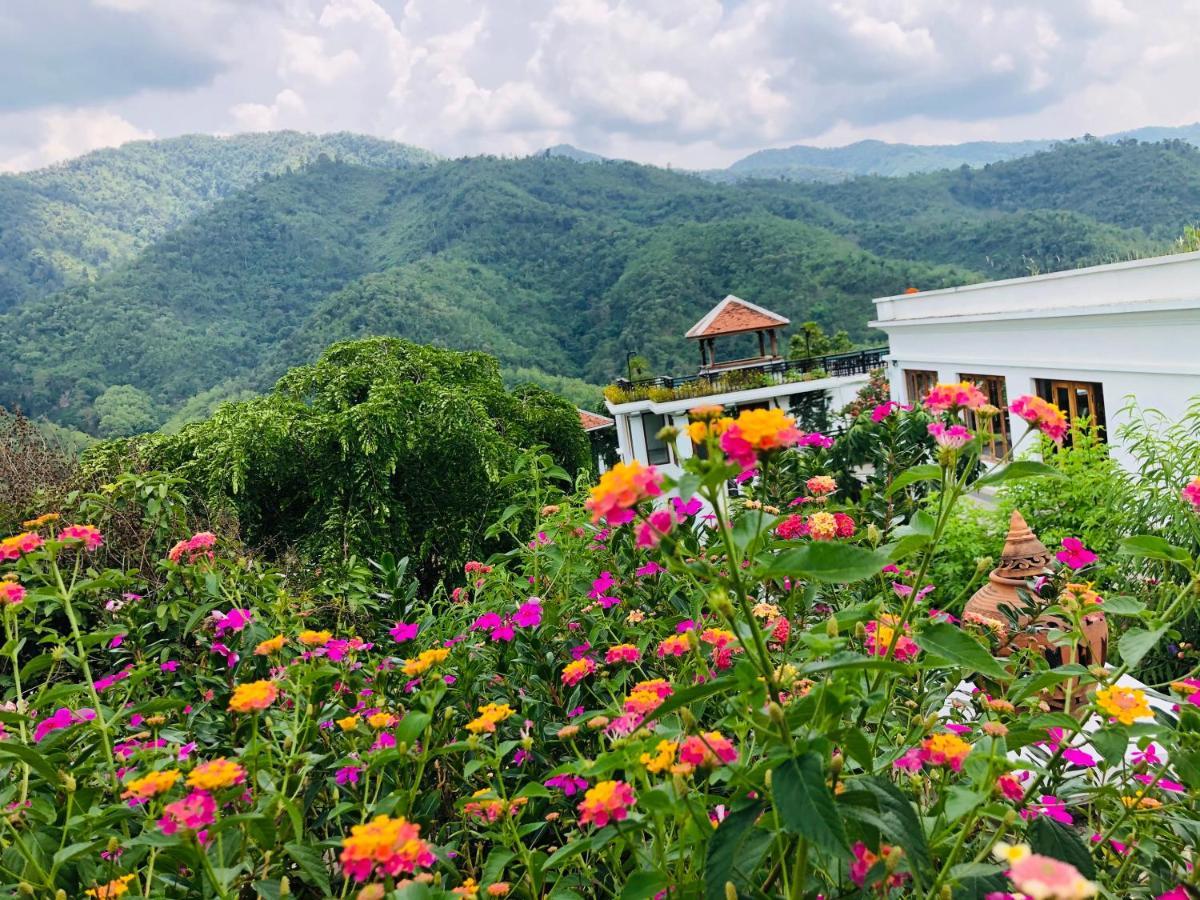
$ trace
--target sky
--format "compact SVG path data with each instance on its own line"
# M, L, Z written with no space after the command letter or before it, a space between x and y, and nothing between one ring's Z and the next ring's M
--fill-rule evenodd
M834 146L865 138L918 143L1055 138L1114 132L1147 125L1182 125L1200 120L1193 51L1200 45L1200 0L527 0L0 0L0 171L24 171L126 141L193 133L225 134L282 129L362 132L423 147L445 156L528 153L562 142L602 154L685 168L721 167L757 149L801 143Z

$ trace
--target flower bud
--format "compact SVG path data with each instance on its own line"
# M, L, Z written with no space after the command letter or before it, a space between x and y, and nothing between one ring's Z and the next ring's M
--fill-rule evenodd
M892 846L888 851L885 857L885 866L886 872L890 874L896 871L903 857L903 849L897 846Z
M35 892L34 887L28 883L23 881L18 884L18 892L23 895L30 896L34 896Z
M64 789L68 794L73 794L77 788L77 783L75 778L71 775L67 773L63 773L62 778Z
M685 779L682 774L677 772L672 774L672 783L677 797L687 796L688 791L688 787Z
M290 879L285 875L281 877L279 887L279 896L283 897L291 895L290 886Z
M680 717L686 729L691 730L695 728L697 724L697 721L694 715L688 707L681 707L679 710Z
M786 719L784 711L777 702L771 701L768 705L767 711L770 718L774 724L781 726L785 723Z
M832 777L836 778L842 770L844 763L844 756L839 752L835 752L831 758L830 771Z
M118 838L112 836L107 843L106 849L109 854L115 853L121 849L121 844Z
M734 615L734 611L733 606L726 592L722 590L718 590L710 593L709 598L709 606L717 613L727 619L732 619Z
M609 724L610 720L608 717L601 715L589 719L587 723L588 727L594 730L599 730L604 728Z
M1018 815L1017 811L1013 809L1008 809L1005 814L1003 822L1006 826L1010 826L1016 823Z
M835 616L831 616L827 619L826 626L826 632L829 637L837 637L839 634L839 625Z
M405 755L409 753L410 747L407 741L399 741L396 745L396 749L400 755Z
M55 891L54 900L68 900L68 896L66 891L61 888Z
M562 740L568 740L575 737L579 733L580 729L578 725L570 724L559 729L557 733L557 737Z
M864 624L861 622L857 622L855 625L855 637L861 639L865 638L866 634L866 630Z
M976 574L981 574L991 569L994 564L994 560L992 556L977 557L976 564Z
M882 537L882 534L878 527L873 523L869 523L867 526L866 531L867 538L869 543L874 546L878 545Z
M737 900L738 896L738 892L735 885L728 880L725 884L725 894L726 900Z
M674 426L668 425L659 430L657 437L660 441L667 442L674 442L678 436L680 432L678 428Z

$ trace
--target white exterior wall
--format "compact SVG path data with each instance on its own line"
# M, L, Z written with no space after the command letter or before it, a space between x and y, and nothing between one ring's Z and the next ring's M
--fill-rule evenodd
M878 319L871 324L889 334L890 352L886 358L893 398L908 403L905 369L937 371L939 382L959 381L962 374L1004 376L1009 403L1020 394L1034 394L1036 379L1090 382L1101 384L1108 436L1116 458L1129 467L1134 460L1119 444L1119 430L1126 418L1120 412L1131 394L1145 408L1156 408L1172 419L1179 418L1200 391L1200 253L1191 253L875 300ZM1025 431L1025 423L1010 415L1010 433L1015 439Z
M852 375L772 386L685 399L660 402L646 400L616 405L608 403L607 407L615 422L621 459L626 462L636 459L644 463L649 462L642 417L645 412L667 416L668 423L684 430L689 423L688 410L699 405L719 404L728 408L767 401L774 407L788 410L795 395L823 390L830 395L831 408L835 410L853 401L858 391L868 380L868 375ZM659 470L676 478L683 473L678 462L693 456L693 446L685 434L676 441L677 458L673 463L658 465Z

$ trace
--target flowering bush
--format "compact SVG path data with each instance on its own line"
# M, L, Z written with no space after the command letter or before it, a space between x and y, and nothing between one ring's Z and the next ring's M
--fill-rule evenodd
M977 472L981 442L962 414L988 415L967 385L941 386L926 411L884 410L875 436L943 433L934 461L892 472L878 489L885 499L920 483L935 486L934 501L903 507L856 499L825 472L810 472L783 498L793 459L835 453L784 415L696 413L705 449L675 482L648 466L617 467L584 499L544 485L496 528L533 517L537 525L507 552L465 565L452 599L405 599L381 615L352 618L288 591L279 575L224 548L219 534L175 535L152 571L103 569L104 533L88 523L45 519L1 542L6 705L0 716L0 799L5 804L0 876L7 890L37 896L183 896L866 897L1196 897L1200 755L1200 680L1189 675L1156 692L1128 678L1194 602L1200 567L1189 552L1151 534L1125 540L1119 552L1174 568L1174 594L1113 595L1094 576L1105 562L1078 540L1056 548L1061 560L1027 587L1030 605L1057 624L1041 638L1066 649L1066 664L1015 636L1039 627L1027 620L962 621L963 596L946 596L928 579L958 500L980 486L1056 474L1028 459ZM1087 621L1102 612L1114 630L1112 668L1069 662ZM181 629L157 628L159 603L184 611ZM725 495L728 480L744 477L740 499ZM1033 429L1058 421L1044 409ZM1176 496L1196 494L1185 478Z

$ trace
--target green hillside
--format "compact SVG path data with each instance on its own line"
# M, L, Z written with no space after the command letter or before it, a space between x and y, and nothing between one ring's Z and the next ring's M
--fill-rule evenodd
M30 296L91 278L141 250L212 203L234 194L265 176L304 166L322 156L375 167L398 167L432 162L436 158L425 151L368 136L343 133L318 136L291 131L220 138L196 135L166 140L133 142L118 148L97 151L54 167L18 175L0 175L0 311Z
M870 298L916 285L924 289L1160 253L1186 223L1200 218L1200 152L1188 144L1083 143L975 170L956 170L897 179L866 177L833 185L754 181L729 186L633 163L586 164L554 155L515 160L483 157L410 167L391 157L369 167L321 158L301 169L271 176L214 203L106 273L58 292L28 295L0 318L12 362L0 370L0 402L90 433L108 435L165 424L172 429L230 399L267 387L290 366L311 361L332 341L382 333L449 348L486 350L501 359L511 385L520 377L558 386L585 401L620 369L627 350L641 353L658 371L689 371L695 358L682 333L727 292L737 293L797 320L811 319L869 342Z

